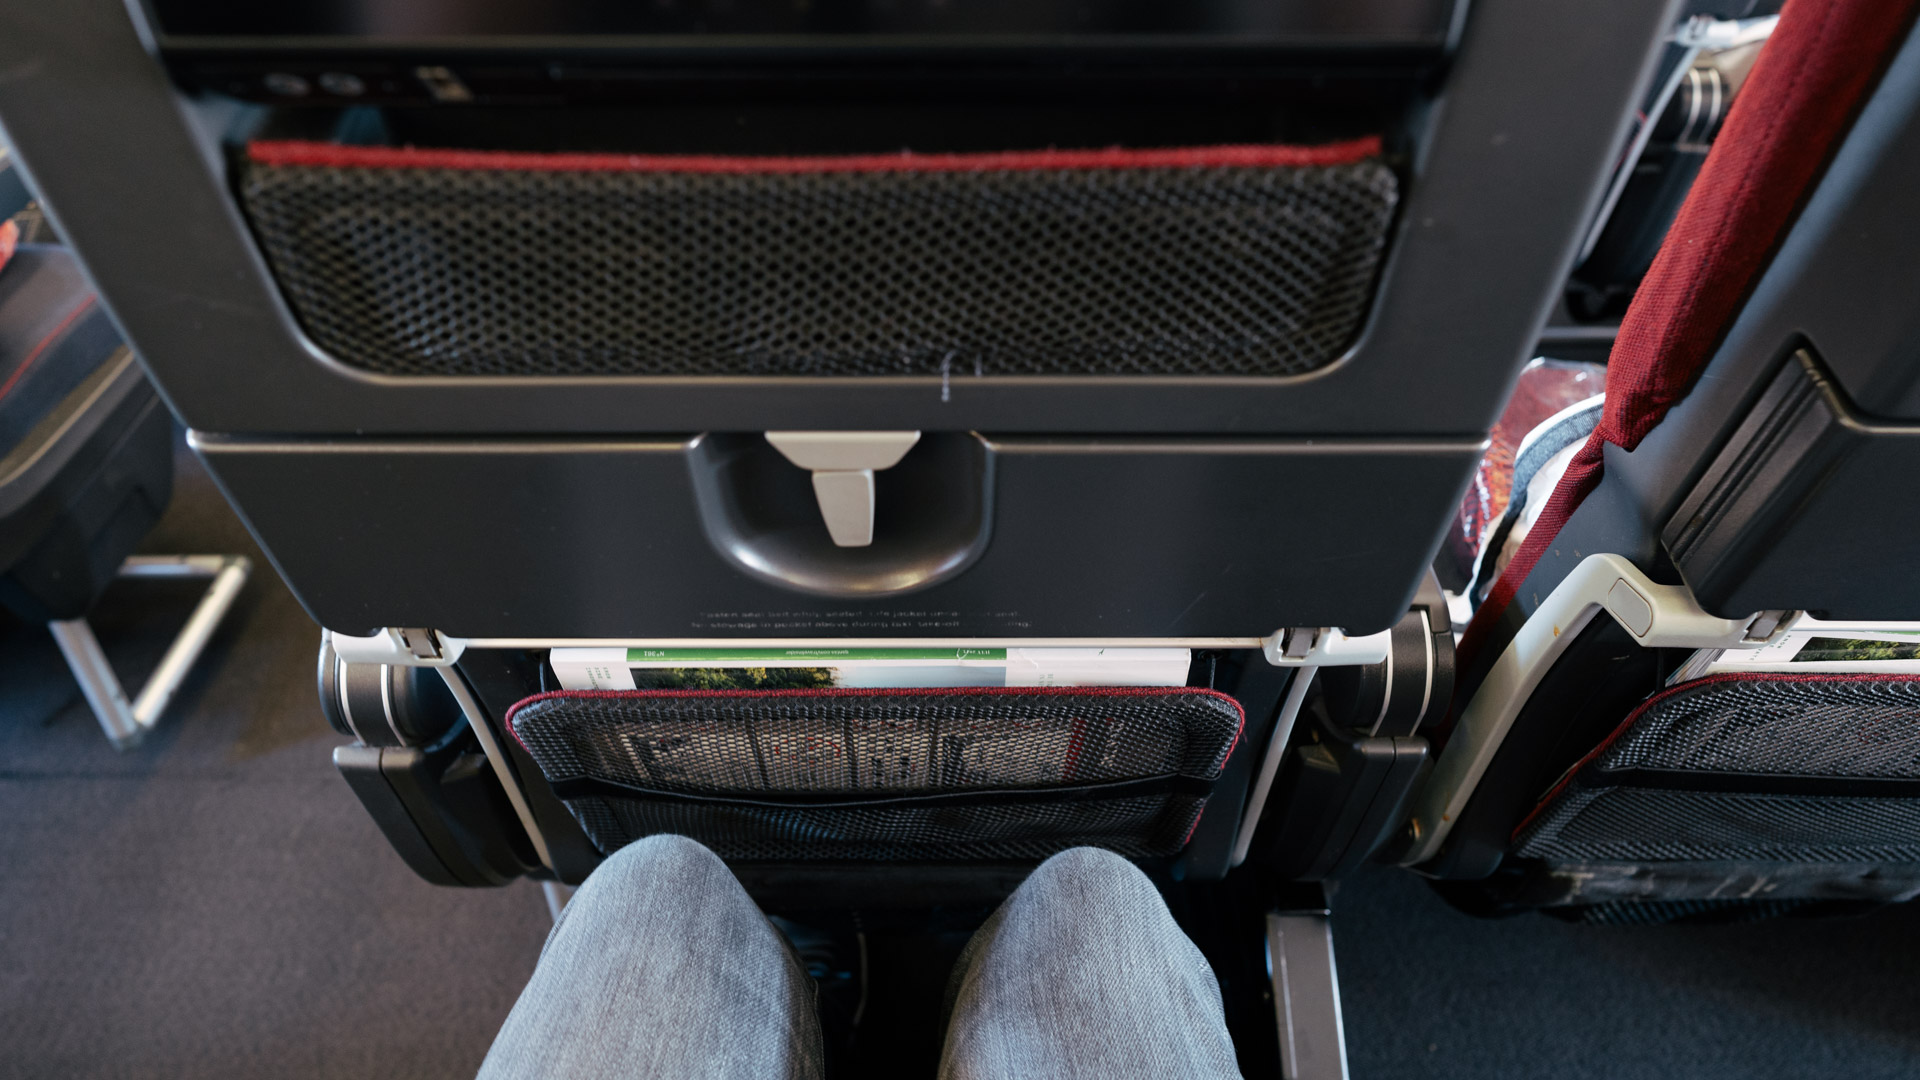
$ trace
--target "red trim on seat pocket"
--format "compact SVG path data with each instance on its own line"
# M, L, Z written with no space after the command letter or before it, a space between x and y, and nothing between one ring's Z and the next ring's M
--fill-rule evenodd
M1146 149L1110 148L972 153L911 153L820 156L628 155L604 153L538 153L341 145L327 142L262 140L247 145L248 160L264 165L376 169L388 168L572 172L648 172L721 174L801 174L843 172L963 172L1218 167L1297 167L1351 164L1381 153L1381 140L1377 135L1319 146L1237 145Z
M1573 781L1578 774L1622 738L1649 709L1672 697L1708 686L1730 682L1813 683L1838 682L1920 682L1920 677L1912 674L1724 672L1707 676L1665 689L1641 702L1615 729L1592 750L1567 769L1522 821L1511 831L1510 842L1535 820Z
M0 385L0 400L3 400L40 356L71 327L73 323L95 303L96 297L90 294L70 311L56 327L39 341L15 370Z

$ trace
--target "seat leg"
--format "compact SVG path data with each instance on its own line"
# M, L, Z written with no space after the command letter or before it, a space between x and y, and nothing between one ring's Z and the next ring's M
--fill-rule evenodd
M552 921L557 924L565 907L572 897L575 888L552 881L541 881L541 887Z
M1268 959L1279 1032L1282 1075L1288 1080L1345 1080L1348 1076L1341 1009L1328 909L1323 901L1319 906L1268 912L1266 923Z
M138 745L146 730L135 722L129 700L85 618L49 622L48 625L87 701L113 746L123 750Z
M124 561L119 577L211 577L211 584L134 701L130 701L85 618L50 622L48 626L106 735L117 750L135 746L156 723L236 599L251 570L250 560L241 556L134 556Z

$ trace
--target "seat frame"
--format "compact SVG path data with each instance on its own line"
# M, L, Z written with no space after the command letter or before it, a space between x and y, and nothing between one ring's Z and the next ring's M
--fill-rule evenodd
M50 622L48 626L92 710L114 748L124 750L138 745L157 723L234 604L251 573L251 560L239 555L137 555L126 558L116 576L125 579L207 578L208 587L154 670L131 701L85 617Z

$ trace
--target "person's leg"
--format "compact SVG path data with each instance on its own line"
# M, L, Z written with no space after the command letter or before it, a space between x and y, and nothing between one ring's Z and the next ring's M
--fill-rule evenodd
M1028 1077L1165 1080L1239 1077L1217 980L1200 951L1181 931L1148 878L1124 858L1098 849L1078 848L1054 856L1035 871L974 936L960 958L949 994L947 1035L940 1070L941 1080L1005 1080Z
M655 836L630 844L604 862L575 893L549 937L534 973L500 1031L480 1071L480 1080L543 1076L587 1080L602 1078L750 1078L754 1080L818 1080L822 1075L821 1035L814 1009L814 987L787 945L717 855L684 836Z

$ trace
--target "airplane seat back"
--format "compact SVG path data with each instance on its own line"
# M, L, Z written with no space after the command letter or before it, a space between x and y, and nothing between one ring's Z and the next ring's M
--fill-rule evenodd
M1625 321L1609 368L1606 414L1461 641L1461 689L1431 783L1417 795L1400 859L1441 880L1464 905L1484 909L1543 907L1600 918L1731 916L1757 909L1724 903L1734 896L1782 904L1911 897L1915 852L1897 839L1912 809L1904 761L1920 749L1914 675L1873 661L1900 655L1897 634L1920 618L1920 595L1910 586L1912 507L1889 495L1919 475L1911 321L1897 315L1914 282L1908 251L1920 65L1910 6L1789 4ZM1884 639L1852 663L1836 650L1852 633Z
M355 788L440 880L494 881L517 855L461 841L509 809L543 874L576 881L632 828L583 814L572 781L624 782L651 803L681 805L688 793L609 750L655 762L749 712L765 723L752 790L726 789L734 804L909 798L860 790L857 770L803 791L768 778L769 739L792 765L887 737L941 746L950 725L1046 725L982 692L945 697L951 716L899 690L872 717L839 700L715 697L669 733L648 691L621 691L626 726L591 775L571 776L527 725L563 715L547 651L556 647L1166 646L1219 651L1250 681L1245 732L1204 688L1160 695L1090 695L1062 710L1061 781L1150 785L1132 819L1157 854L1205 845L1213 877L1232 861L1245 787L1229 788L1194 827L1181 807L1263 760L1288 672L1405 623L1448 516L1589 224L1675 7L1671 0L1387 4L1350 19L1110 40L1019 31L1006 39L1024 67L963 37L695 41L578 32L562 50L537 33L411 38L401 50L295 21L268 39L259 12L85 0L54 15L22 8L1 50L0 114L58 222L213 473L329 641L335 664L438 668L505 800L471 798L456 829L436 805L436 745L363 746ZM933 830L916 859L936 865L970 838ZM961 803L1005 796L977 786L927 797Z

